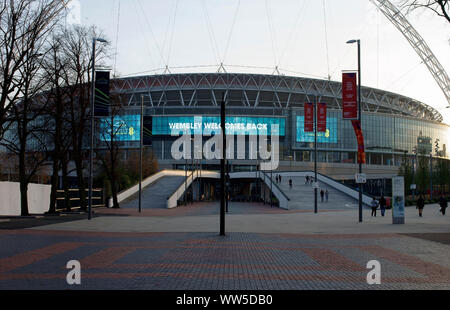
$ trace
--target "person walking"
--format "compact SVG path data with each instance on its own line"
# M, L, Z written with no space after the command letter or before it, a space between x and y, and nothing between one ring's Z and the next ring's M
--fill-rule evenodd
M378 207L378 203L379 204L377 200L376 200L374 196L373 199L371 202L371 207L372 211L371 214L372 218L374 215L376 218L376 211Z
M289 179L289 184L291 190L292 188L292 179Z
M325 196L326 202L328 202L329 194L328 190L326 188L325 192Z
M422 214L425 202L424 203L424 199L422 195L420 195L418 201L417 199L416 208L417 209L419 210L419 217L422 217Z
M282 179L281 173L279 176L279 183L281 183Z
M305 179L305 185L308 184L309 180L309 176L306 176Z
M324 191L325 190L321 189L320 194L321 198L321 202L325 201L324 200Z
M445 211L448 205L448 203L446 197L445 198L444 194L441 194L441 196L439 202L440 208L440 212L443 214L441 215L445 215Z
M386 209L386 198L385 200L384 195L382 195L379 202L381 214L384 218L385 211Z

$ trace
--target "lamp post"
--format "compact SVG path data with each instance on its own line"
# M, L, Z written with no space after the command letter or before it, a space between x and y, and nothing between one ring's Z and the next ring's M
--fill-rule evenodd
M143 127L144 107L144 95L141 95L141 106L140 115L141 113L140 120L140 137L139 158L139 163L140 167L139 168L140 172L139 181L139 202L138 209L139 213L141 213L142 207L142 186L143 170L143 166L142 162L143 158Z
M89 173L90 177L89 192L88 220L90 220L92 216L92 205L93 183L93 163L94 141L94 115L95 105L94 107L95 99L95 66L96 46L96 42L107 43L107 41L101 38L93 38L92 43L92 65L91 98L91 129L90 136L91 134L90 148L90 152Z
M349 44L357 43L358 65L358 120L362 130L362 125L361 104L361 66L360 39L355 40L355 39L345 42ZM359 186L359 222L362 222L362 183L360 183ZM362 171L362 164L360 161L359 166L359 172L361 175Z
M315 95L314 116L314 213L317 214L318 212L318 196L317 198L318 193L317 170L317 105L318 97L316 93Z

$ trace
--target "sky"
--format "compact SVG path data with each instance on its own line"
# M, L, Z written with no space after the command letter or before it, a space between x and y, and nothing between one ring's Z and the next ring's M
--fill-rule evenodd
M95 25L102 30L110 43L111 57L108 64L118 76L126 76L163 73L166 65L172 73L183 72L216 72L222 62L227 72L244 72L272 74L277 66L284 75L320 78L341 81L341 70L357 70L357 45L345 43L351 39L361 39L361 69L362 85L401 94L416 99L437 109L444 117L444 122L450 125L450 109L444 108L449 105L443 93L424 64L405 38L369 0L95 0L72 0L80 9L77 22L86 25ZM450 23L429 11L416 11L407 16L408 20L423 38L446 71L450 75Z

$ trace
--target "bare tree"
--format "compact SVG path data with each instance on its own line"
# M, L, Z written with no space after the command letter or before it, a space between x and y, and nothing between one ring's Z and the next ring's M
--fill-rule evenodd
M62 182L64 187L65 197L64 202L67 210L70 210L70 201L67 177L68 153L70 146L70 128L67 116L68 109L66 92L68 87L66 74L68 74L68 61L63 49L64 31L60 30L53 34L47 45L48 52L43 62L43 69L45 78L48 82L49 89L45 94L49 102L46 111L46 115L51 117L51 128L49 132L53 147L51 151L52 159L52 170L50 204L48 213L56 213L56 204L59 175L59 171L62 170L63 174Z
M11 112L7 114L8 118L8 124L9 129L1 140L1 144L18 157L19 167L19 176L21 203L21 216L29 215L27 193L29 184L47 159L49 142L47 133L50 125L50 118L46 116L45 110L48 100L41 96L36 95L43 89L45 82L40 73L40 54L34 53L40 49L38 47L35 49L29 49L29 55L25 56L26 61L18 70L18 74L21 77L23 85L20 92L20 101L10 106Z
M450 2L447 0L402 0L400 3L400 8L406 11L407 14L418 9L422 9L431 10L439 16L445 18L450 24Z
M120 94L111 95L110 106L110 112L109 116L105 122L106 126L98 126L100 140L98 144L104 147L97 147L96 150L97 157L101 163L111 188L111 192L113 200L113 208L119 208L119 204L117 196L119 189L119 162L121 151L119 145L119 135L124 130L122 122L120 122L120 116L123 110L122 103L123 99Z
M63 35L62 46L66 61L64 77L67 87L65 92L68 100L68 123L70 127L71 139L71 151L76 170L78 187L80 195L80 210L87 210L87 206L86 183L84 177L85 160L88 154L85 150L88 145L87 136L87 129L91 127L89 121L90 117L91 79L92 62L92 50L91 46L92 38L101 36L105 37L95 27L75 26L76 27L66 29ZM96 55L96 63L101 65L106 56L106 46L103 44L97 46Z
M10 107L16 103L21 95L22 97L25 80L21 72L23 66L30 62L30 56L38 49L36 48L53 28L53 26L61 20L64 7L66 1L56 0L0 0L0 139L6 129L5 124L12 124L6 120Z

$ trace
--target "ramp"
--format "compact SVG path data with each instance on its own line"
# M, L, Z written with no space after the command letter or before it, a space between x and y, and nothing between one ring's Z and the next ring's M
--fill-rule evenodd
M142 209L157 208L167 208L167 200L180 186L184 182L185 178L184 176L163 176L155 181L151 184L146 187L142 190ZM134 208L138 209L139 199L138 193L135 193L124 201L120 203L120 208Z

